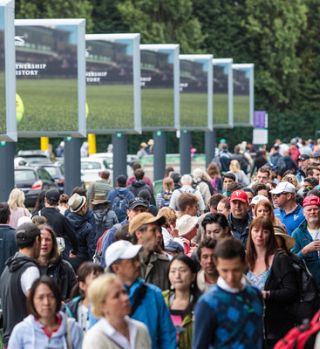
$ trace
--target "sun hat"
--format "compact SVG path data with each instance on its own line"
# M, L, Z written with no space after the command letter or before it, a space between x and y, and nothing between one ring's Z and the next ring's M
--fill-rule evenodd
M285 244L288 251L289 249L289 251L294 247L295 243L295 239L287 234L282 227L278 226L276 226L275 225L274 230L275 237L279 237L283 238Z
M137 214L134 218L133 216L132 220L129 223L129 233L132 234L142 226L146 224L155 224L160 226L164 224L166 222L166 218L165 217L161 215L159 216L155 216L150 213L146 212L145 212Z
M183 236L190 232L198 223L198 217L194 216L191 216L186 214L181 217L177 219L176 224L176 228L178 231L179 236Z
M75 212L75 213L79 211L86 203L86 197L82 196L78 195L80 194L75 193L69 198L68 203L69 207L71 212Z
M95 193L93 201L92 202L91 201L92 205L96 205L108 202L107 197L106 199L106 194L104 193Z

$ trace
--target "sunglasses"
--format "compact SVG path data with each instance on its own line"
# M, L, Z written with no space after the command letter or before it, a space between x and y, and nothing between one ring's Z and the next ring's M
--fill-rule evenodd
M282 195L287 193L280 193L278 194L272 194L272 197L277 197L278 198Z

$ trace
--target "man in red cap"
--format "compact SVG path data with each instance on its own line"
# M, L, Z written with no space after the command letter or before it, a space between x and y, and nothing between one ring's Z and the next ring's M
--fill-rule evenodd
M301 223L299 227L293 232L292 236L295 240L295 245L292 249L292 252L296 254L305 260L307 266L314 278L317 283L318 287L320 287L320 198L316 196L312 195L310 196L306 196L303 202L303 210L305 221Z
M246 192L242 190L237 190L232 193L230 198L231 212L228 217L228 221L231 228L231 231L234 237L240 241L244 247L246 246L247 236L248 238L249 227L252 219L248 212L249 205L248 202L248 198Z

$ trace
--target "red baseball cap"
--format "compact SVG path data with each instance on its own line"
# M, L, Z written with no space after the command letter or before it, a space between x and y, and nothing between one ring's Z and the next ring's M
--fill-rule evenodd
M246 193L242 190L238 190L233 192L232 193L230 199L230 201L234 201L237 200L243 202L248 203L248 197Z
M303 201L303 207L309 206L311 205L315 205L320 206L320 198L318 196L312 195L310 196L306 196Z

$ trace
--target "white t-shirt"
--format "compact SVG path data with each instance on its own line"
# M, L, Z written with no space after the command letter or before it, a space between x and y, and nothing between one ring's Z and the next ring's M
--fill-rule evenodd
M308 230L311 236L314 241L319 240L320 240L320 230L318 229L310 229L308 226Z
M24 271L21 276L21 286L22 290L26 297L34 281L40 277L40 273L38 268L34 266L31 266Z

